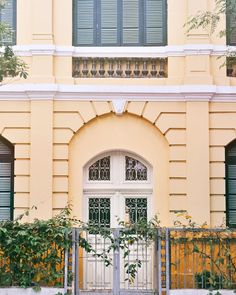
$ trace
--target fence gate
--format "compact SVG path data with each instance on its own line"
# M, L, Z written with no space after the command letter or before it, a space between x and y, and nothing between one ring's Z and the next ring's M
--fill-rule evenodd
M129 253L124 259L124 252L118 246L114 249L110 247L109 239L102 237L97 233L91 233L83 232L79 229L73 229L72 240L72 250L66 252L65 259L65 280L64 284L66 293L70 288L73 295L83 294L98 295L109 294L120 295L131 294L135 295L140 294L144 295L159 294L169 294L169 230L157 230L157 236L156 241L151 244L147 244L147 242L143 241L132 243L129 248ZM80 234L87 239L91 244L96 253L106 253L107 257L94 255L92 251L88 253L79 247L79 242ZM134 279L128 271L128 267L138 263L139 260L141 263L141 267L137 267L137 272ZM120 229L112 230L113 239L118 241ZM69 271L73 274L72 278L68 275ZM106 265L108 261L112 261L110 265Z

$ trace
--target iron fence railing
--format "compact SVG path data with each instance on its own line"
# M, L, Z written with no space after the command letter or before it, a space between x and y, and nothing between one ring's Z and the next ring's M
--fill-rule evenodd
M231 231L220 229L190 229L186 230L180 229L172 229L170 232L170 246L169 250L170 256L170 275L171 279L170 286L171 289L207 289L211 288L220 289L236 289L236 231Z
M151 243L144 240L135 240L125 249L122 248L119 240L124 229L110 229L108 237L100 235L99 231L95 232L90 232L79 229L73 229L72 238L72 249L65 251L65 278L64 282L65 292L71 289L73 294L107 294L107 293L121 295L130 293L135 294L171 294L176 289L232 289L236 288L236 231L230 231L226 229L202 229L158 228L155 237ZM87 252L80 245L80 239L86 239L92 248ZM127 265L137 265L137 271L133 279L128 271ZM111 246L111 240L117 244L117 247ZM124 251L128 252L124 255Z

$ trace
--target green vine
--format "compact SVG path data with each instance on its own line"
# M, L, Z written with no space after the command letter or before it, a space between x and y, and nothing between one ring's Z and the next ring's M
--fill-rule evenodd
M47 221L40 220L36 220L32 223L21 223L20 218L14 221L7 221L1 222L0 227L0 286L5 286L34 287L36 290L38 286L61 286L64 273L63 256L64 258L64 249L69 249L71 245L71 240L65 236L70 233L72 224L70 219L68 219L69 209L67 208L59 215Z
M71 206L63 210L60 214L49 220L36 220L31 223L22 223L21 219L24 215L14 221L0 222L0 286L5 287L11 286L32 287L37 291L41 286L62 287L64 276L64 249L70 254L73 242L77 242L79 247L91 255L102 260L107 267L113 265L113 251L120 251L120 255L125 262L124 266L127 280L132 284L135 280L138 270L143 265L138 256L136 261L129 262L128 258L134 245L141 243L147 247L159 238L164 243L166 236L166 229L160 227L160 220L156 217L150 220L142 219L135 223L126 223L119 220L119 228L115 230L99 227L90 223L85 223L71 217ZM185 249L179 258L182 262L187 257L195 257L204 262L203 267L198 269L193 274L195 278L195 287L209 289L210 294L215 290L223 288L232 290L236 279L236 253L232 247L236 240L236 232L226 228L214 230L208 229L206 224L197 225L188 214L183 213L178 216L174 229L170 229L170 239L171 253L176 249ZM89 241L85 233L99 236L106 240L107 247L98 251ZM72 241L73 233L73 227L79 228L79 235L76 241ZM177 257L171 257L171 267L173 267ZM70 270L68 277L69 284L73 278Z

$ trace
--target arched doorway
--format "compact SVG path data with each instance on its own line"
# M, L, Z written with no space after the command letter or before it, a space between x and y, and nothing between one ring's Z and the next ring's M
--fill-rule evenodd
M169 225L169 145L165 138L157 128L144 119L127 113L121 116L110 114L93 119L78 131L70 142L69 151L69 197L73 206L73 214L82 220L104 225L108 227L118 227L118 219L132 221L140 217L149 218L158 213L163 224ZM81 289L95 289L109 289L112 285L112 270L104 267L104 262L100 262L93 257L81 252L80 278L82 282ZM152 251L145 253L145 246L138 249L139 254L143 252L148 263L144 266L145 271L138 276L137 284L141 290L144 283L145 289L151 287L153 280L153 265L151 257ZM99 241L99 235L95 236L90 236L92 243L94 238L98 239L94 246L98 248L105 241ZM126 282L121 273L121 288L126 289ZM121 264L126 262L122 260Z
M150 207L152 191L152 169L149 164L139 157L124 151L114 151L99 156L95 158L86 165L84 171L84 194L85 214L84 219L93 223L99 226L104 226L113 228L118 226L118 219L127 222L135 222L141 218L147 219L150 215L149 211Z
M109 229L119 227L119 221L134 223L141 220L146 221L150 216L150 212L152 197L152 168L145 160L134 154L124 151L112 151L98 156L92 159L84 168L84 219L94 226L97 230L101 227ZM128 257L120 256L120 284L122 289L129 288L145 289L152 287L152 266L153 264L151 247L147 247L145 243L141 243L130 246ZM84 282L85 289L104 288L110 289L112 285L112 269L106 268L102 259L97 259L92 255L88 255L85 264L85 272L86 274ZM109 241L99 236L99 230L94 233L88 233L87 237L89 241L97 251L102 252L108 246ZM124 269L124 265L128 263L135 263L140 260L142 266L138 271L136 278L132 283L127 281L128 277Z
M112 170L119 174L120 188L124 192L130 189L129 194L135 189L140 192L146 189L147 198L152 193L152 197L150 209L148 213L152 217L154 214L159 213L161 222L165 225L169 225L169 145L165 138L158 129L147 121L139 117L128 114L121 116L117 116L113 114L109 114L95 119L88 123L77 132L72 139L69 146L69 199L73 206L73 215L83 220L86 216L85 211L84 193L88 190L92 191L96 184L96 181L87 181L85 174L86 168L92 165L98 160L106 156L112 151L111 155L111 168L118 159L118 155L112 154L114 151L120 153L125 153L132 158L147 166L149 172L147 180L137 181L126 181L122 175L124 168L122 173L117 170ZM116 184L111 181L100 181L107 195L112 188L114 193ZM125 157L121 165L116 169L121 169L125 164ZM120 216L124 219L124 212ZM115 220L111 225L115 225Z

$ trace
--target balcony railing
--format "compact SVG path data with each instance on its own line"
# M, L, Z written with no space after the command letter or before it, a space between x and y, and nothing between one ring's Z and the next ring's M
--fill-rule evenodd
M167 78L167 58L99 58L84 58L73 58L73 72L72 74L74 78Z

